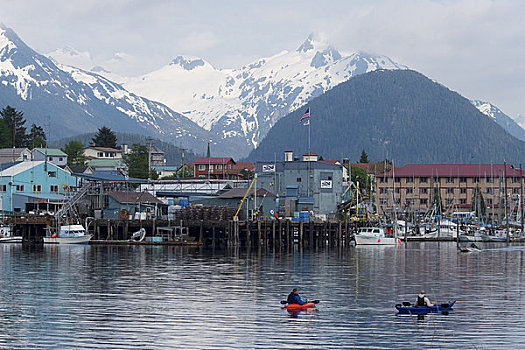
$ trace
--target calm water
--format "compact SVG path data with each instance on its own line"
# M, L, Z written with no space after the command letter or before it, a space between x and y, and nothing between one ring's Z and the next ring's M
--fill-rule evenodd
M65 349L69 348L146 349L288 348L292 349L409 348L524 349L525 345L524 281L525 277L525 246L490 246L478 253L457 253L455 243L411 243L406 247L367 247L286 252L207 251L196 248L170 247L83 246L47 246L38 251L23 250L21 245L0 244L0 349ZM418 320L416 316L397 316L394 307L395 302L413 301L420 288L424 288L432 301L442 302L457 299L455 311L447 315L430 315ZM321 300L317 312L289 315L279 303L295 285L303 297Z

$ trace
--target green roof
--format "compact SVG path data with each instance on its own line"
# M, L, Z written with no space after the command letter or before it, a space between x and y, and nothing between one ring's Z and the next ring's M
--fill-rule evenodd
M59 149L49 148L36 148L33 150L36 150L43 154L47 154L49 156L66 156L68 155Z
M96 167L99 166L108 166L106 167L112 166L116 166L122 162L122 159L118 158L120 159L93 159L89 161L87 165L90 166Z

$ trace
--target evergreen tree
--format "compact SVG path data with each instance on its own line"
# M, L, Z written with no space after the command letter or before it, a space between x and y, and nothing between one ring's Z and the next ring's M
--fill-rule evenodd
M433 194L431 200L431 208L435 209L436 214L441 215L443 211L442 199L441 198L439 186L435 186L433 189Z
M62 151L68 155L67 165L84 165L86 161L86 157L84 155L84 150L83 152L84 145L80 142L76 141L72 141L67 144L66 144L62 150Z
M15 109L9 105L0 111L0 115L1 115L9 133L10 147L14 147L18 148L27 146L26 128L24 125L26 121L23 117L23 112L19 112Z
M117 138L115 134L111 129L104 126L101 128L99 128L97 133L93 139L92 138L92 142L96 145L95 146L101 147L105 147L116 148L117 146Z
M31 127L30 133L27 137L27 146L33 148L39 148L46 147L46 144L47 140L46 135L42 127L35 125L37 124L32 124Z
M360 163L369 163L368 157L367 154L363 148L359 162Z
M140 178L145 179L150 178L154 179L158 178L158 174L154 171L148 173L149 164L148 161L149 152L148 151L148 147L143 145L138 144L134 144L132 150L133 151L124 157L124 161L128 168L128 173L130 177Z
M10 136L8 128L3 118L0 118L0 148L7 148L12 147L12 140Z
M486 212L486 206L483 195L479 186L478 184L474 190L471 206L471 211L474 211L476 217L481 218L485 216Z
M355 183L357 187L357 182L359 182L359 188L362 190L360 191L364 191L368 192L369 186L369 177L366 171L363 169L359 167L351 165L351 181Z

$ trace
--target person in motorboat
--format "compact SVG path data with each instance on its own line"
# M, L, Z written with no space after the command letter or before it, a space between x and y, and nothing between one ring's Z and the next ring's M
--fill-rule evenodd
M287 303L290 304L294 304L303 305L308 302L306 301L308 300L302 301L301 299L298 293L298 292L297 288L294 288L287 298Z
M433 306L429 299L426 295L424 290L421 290L419 295L417 297L416 306L419 307L427 306L429 307Z

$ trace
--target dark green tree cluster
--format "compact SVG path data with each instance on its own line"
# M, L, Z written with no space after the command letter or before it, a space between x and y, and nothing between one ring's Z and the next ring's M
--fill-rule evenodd
M149 164L148 160L149 154L147 146L138 144L133 144L132 150L130 154L124 156L124 161L128 168L128 173L130 177L145 179L149 178L154 179L158 179L158 174L155 170L149 171Z
M471 210L475 212L475 216L479 218L483 218L486 214L486 204L483 195L479 186L478 184L474 190L472 199Z
M430 205L432 209L433 207L436 213L437 214L441 215L443 211L442 199L441 198L439 186L434 186L433 191L431 198L431 202Z
M117 146L117 138L115 134L110 128L104 126L101 128L99 128L97 134L93 137L92 142L96 145L94 146L103 147L116 148Z
M27 128L25 126L26 121L23 117L23 113L8 105L0 111L1 118L0 119L0 148L9 148L13 147L18 148L26 147L30 148L41 147L45 147L47 140L46 135L42 127L35 124L31 125L29 133L26 133Z
M350 169L351 175L350 173L351 181L354 182L357 186L357 182L359 182L359 185L360 189L368 192L370 185L370 179L366 171L366 170L356 166L350 165Z
M84 155L84 146L81 142L77 141L71 141L65 145L62 151L68 155L67 164L70 165L84 165L86 161L86 157Z

